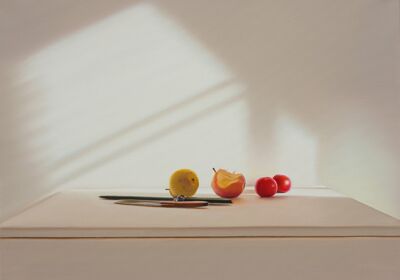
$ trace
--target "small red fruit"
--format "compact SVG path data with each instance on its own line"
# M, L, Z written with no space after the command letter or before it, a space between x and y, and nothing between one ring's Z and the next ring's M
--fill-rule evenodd
M273 178L269 177L264 177L260 178L256 181L255 188L256 193L261 197L270 197L276 194L277 190L278 190L278 186L276 182Z
M279 174L278 174L273 177L273 178L276 182L278 186L278 193L285 193L289 191L291 187L291 181L289 177L285 175Z

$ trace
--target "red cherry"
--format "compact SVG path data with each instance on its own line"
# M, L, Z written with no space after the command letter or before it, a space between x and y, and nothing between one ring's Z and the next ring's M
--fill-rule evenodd
M285 175L279 174L278 174L273 177L273 178L276 182L278 186L278 193L285 193L289 191L291 187L291 181L289 177Z
M260 178L256 181L255 188L256 193L261 197L270 197L276 194L277 190L278 190L278 186L274 179L270 177L263 177L261 178Z

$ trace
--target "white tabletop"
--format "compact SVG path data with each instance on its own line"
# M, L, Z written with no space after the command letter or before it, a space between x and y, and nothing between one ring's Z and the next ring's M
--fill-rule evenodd
M55 194L17 215L0 224L0 236L5 237L168 237L228 237L232 236L241 237L263 236L268 237L287 236L296 237L319 236L400 236L400 221L354 200L343 196L327 188L297 188L286 194L280 194L272 198L266 198L262 199L249 190L229 206L210 206L205 209L186 209L145 207L118 205L111 201L100 199L98 195L115 194L135 195L142 194L131 190L72 190L60 192Z

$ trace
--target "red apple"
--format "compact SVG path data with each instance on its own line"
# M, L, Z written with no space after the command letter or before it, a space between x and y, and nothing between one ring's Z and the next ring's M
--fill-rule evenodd
M278 186L278 193L285 193L289 191L291 187L291 181L289 177L285 175L279 174L278 174L273 177L273 178L276 182Z
M245 178L242 174L238 173L232 173L222 169L217 170L219 171L215 171L215 173L211 184L214 191L218 196L225 198L234 198L239 196L243 192L245 185Z
M256 193L261 197L271 197L277 193L278 187L277 183L276 182L273 178L269 177L263 177L261 178L260 178L256 181L255 188Z

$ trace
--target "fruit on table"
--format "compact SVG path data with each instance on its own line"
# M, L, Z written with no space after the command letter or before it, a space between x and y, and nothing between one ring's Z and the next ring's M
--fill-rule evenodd
M256 193L261 197L271 197L277 193L278 187L278 186L276 182L273 178L269 177L261 177L256 181L255 188Z
M192 197L196 193L199 186L199 181L198 177L194 171L187 169L178 169L170 176L169 191L172 197L176 197L180 196L187 197Z
M276 182L278 186L278 193L285 193L289 191L291 187L291 181L289 177L285 175L279 174L278 174L273 177L273 178Z
M233 172L233 173L227 171L223 169L217 170L213 169L215 173L214 174L211 185L215 193L219 196L225 198L234 198L239 196L243 192L245 185L245 178L242 174Z

